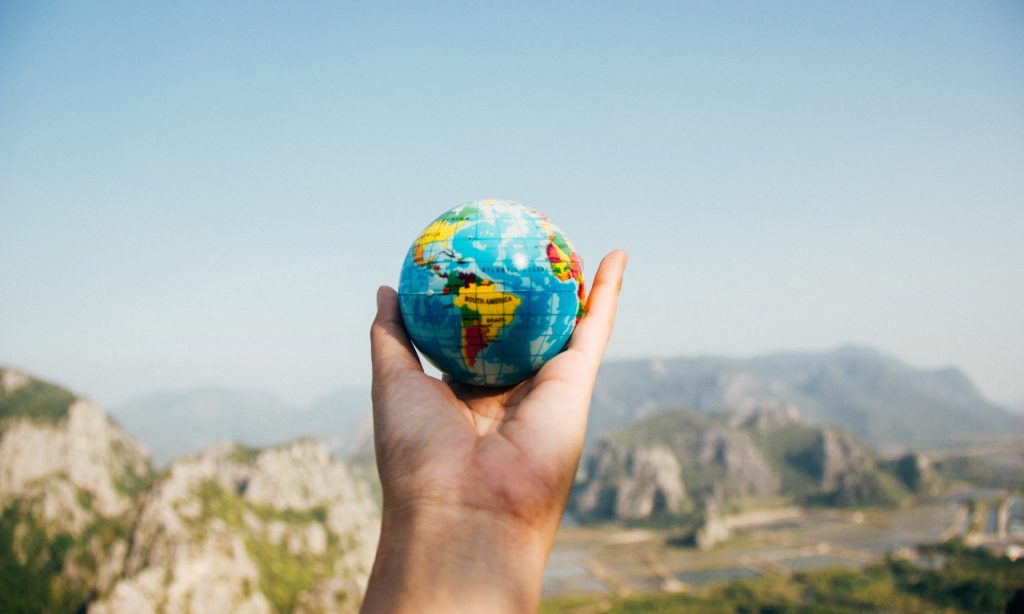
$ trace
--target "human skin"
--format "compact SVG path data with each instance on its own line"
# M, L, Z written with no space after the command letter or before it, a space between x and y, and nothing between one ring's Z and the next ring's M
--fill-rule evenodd
M407 336L399 312L397 292L387 286L378 289L378 312L371 329L373 421L377 462L383 490L382 531L363 606L362 612L530 612L538 608L544 569L579 462L594 381L611 332L628 255L620 249L607 255L599 266L585 309L566 350L545 364L535 376L512 387L496 389L465 386L426 375Z

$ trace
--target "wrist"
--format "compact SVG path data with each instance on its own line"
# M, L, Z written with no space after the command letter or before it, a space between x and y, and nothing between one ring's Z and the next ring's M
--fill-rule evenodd
M557 518L552 526L536 526L514 517L488 510L463 509L446 506L412 506L392 510L385 504L380 542L363 606L364 612L431 611L458 612L514 612L535 611L538 603L546 560L557 525Z

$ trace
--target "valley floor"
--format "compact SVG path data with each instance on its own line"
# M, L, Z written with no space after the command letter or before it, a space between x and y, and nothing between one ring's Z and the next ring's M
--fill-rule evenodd
M782 575L834 567L857 569L883 561L887 552L911 551L916 544L938 542L966 532L965 510L969 501L991 496L989 491L968 491L904 509L847 511L786 509L735 520L735 537L725 544L708 551L670 545L676 536L671 530L630 529L614 526L579 526L566 522L559 532L547 568L543 591L545 598L592 595L624 596L641 594L689 592L711 584L758 577ZM1013 505L1024 505L1018 497Z

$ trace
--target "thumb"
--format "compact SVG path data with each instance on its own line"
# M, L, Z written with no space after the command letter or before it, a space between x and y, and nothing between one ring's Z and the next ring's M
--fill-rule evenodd
M406 332L399 308L397 291L387 286L381 286L377 293L377 313L371 328L371 353L374 388L387 385L391 380L405 372L411 371L422 373L422 366Z

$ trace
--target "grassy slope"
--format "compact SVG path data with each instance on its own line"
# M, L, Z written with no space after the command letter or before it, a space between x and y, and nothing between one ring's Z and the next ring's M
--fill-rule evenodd
M25 417L43 420L53 423L57 422L67 415L67 410L75 399L73 394L55 385L31 378L29 382L9 393L0 389L0 420L11 417Z

